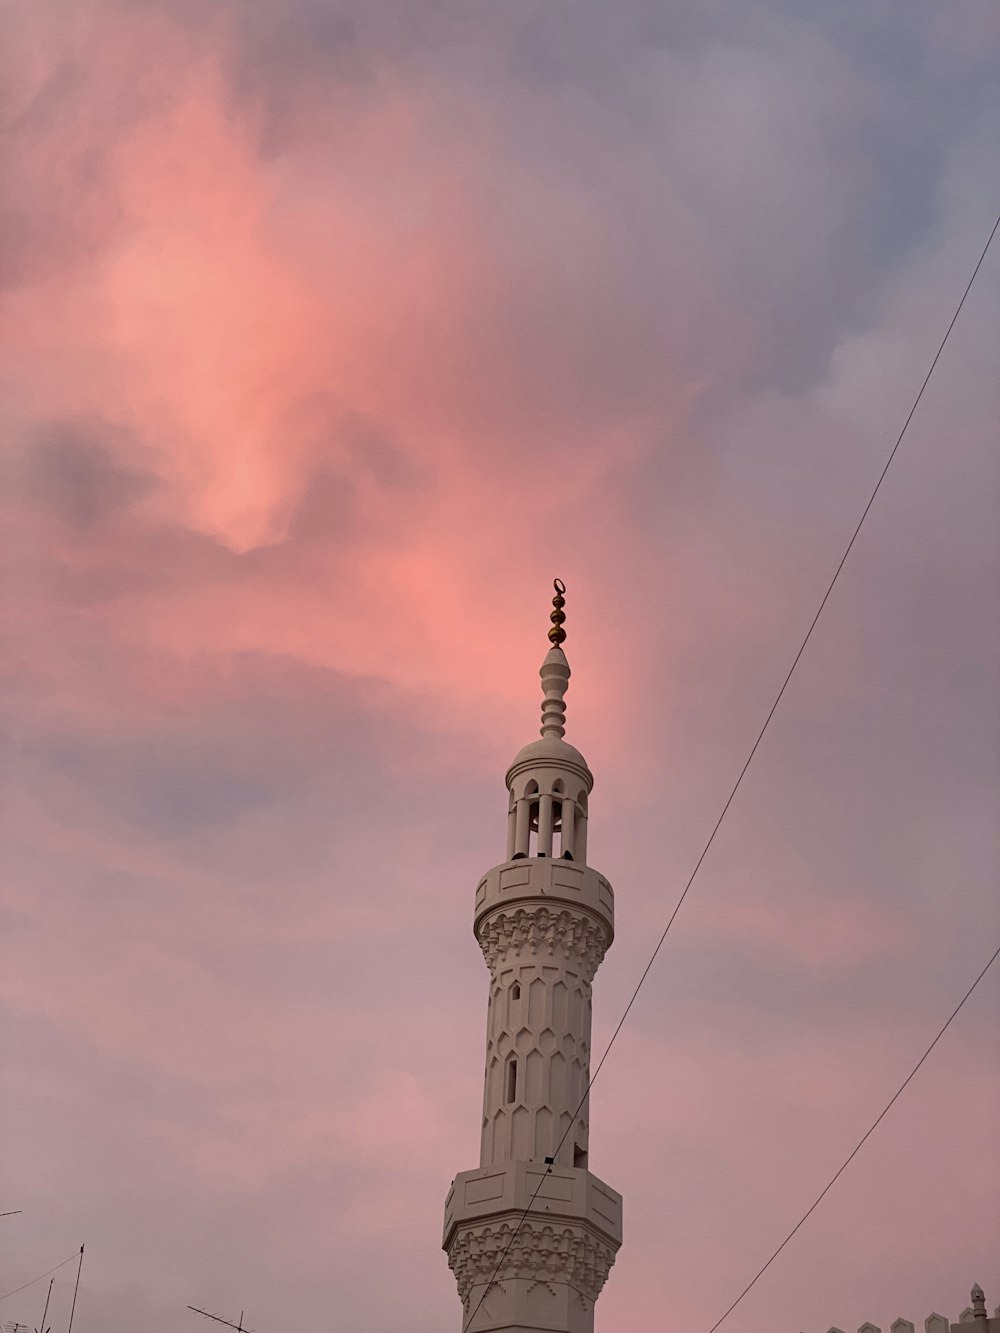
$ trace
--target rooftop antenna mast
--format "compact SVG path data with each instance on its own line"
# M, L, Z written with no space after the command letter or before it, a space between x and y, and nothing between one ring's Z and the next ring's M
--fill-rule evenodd
M245 1311L241 1311L238 1323L234 1323L210 1312L188 1305L188 1309L233 1329L237 1329L237 1333L251 1333L251 1330L245 1328L242 1322Z
M72 1333L72 1328L80 1282L85 1246L81 1244L79 1256L78 1267L68 1325L67 1333Z
M46 1298L41 1324L39 1328L35 1330L35 1333L50 1333L50 1326L46 1325L47 1314L51 1297L51 1294L55 1279L53 1277L50 1281Z

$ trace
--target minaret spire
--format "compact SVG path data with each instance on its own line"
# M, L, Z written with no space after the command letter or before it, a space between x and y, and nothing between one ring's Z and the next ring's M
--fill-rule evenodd
M561 645L566 639L564 606L566 586L560 579L554 579L555 594L550 618L553 623L548 633L552 646L545 658L540 671L543 689L541 736L561 738L565 735L565 716L566 706L564 700L571 672Z

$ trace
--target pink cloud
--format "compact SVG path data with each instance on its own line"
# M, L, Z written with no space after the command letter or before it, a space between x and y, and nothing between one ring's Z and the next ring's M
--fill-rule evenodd
M285 47L241 67L277 8L22 7L14 21L14 260L3 319L13 738L25 790L6 806L4 1037L16 1091L3 1104L20 1149L7 1185L38 1219L18 1258L28 1279L63 1229L100 1228L91 1299L101 1328L173 1330L180 1291L244 1284L259 1329L328 1319L333 1290L352 1327L440 1329L459 1314L436 1234L447 1180L476 1162L485 974L469 929L475 878L503 853L504 764L535 731L550 578L570 584L570 731L596 768L592 847L619 894L619 937L595 987L598 1031L607 1035L719 810L854 519L887 423L907 396L966 243L960 200L989 176L970 130L942 185L906 176L953 151L936 84L885 119L873 41L842 53L803 15L765 52L738 31L703 56L628 47L628 3L587 43L574 28L521 43L509 10L469 15L438 51L414 7L410 63L395 58L396 19L374 0L350 26L348 76L322 47L317 75L297 47L336 7L286 6L294 84L270 88ZM595 1094L595 1167L626 1194L627 1241L597 1315L603 1329L707 1326L834 1165L956 993L995 912L990 798L996 786L981 663L992 660L986 458L988 315L973 325L931 421L834 603ZM997 1155L986 993L964 1027L810 1232L731 1328L849 1326L892 1296L912 1317L965 1302L953 1283L993 1252L978 1202ZM473 66L463 40L483 22L498 43ZM957 47L937 34L935 71L945 87ZM899 188L899 218L872 220L873 199Z

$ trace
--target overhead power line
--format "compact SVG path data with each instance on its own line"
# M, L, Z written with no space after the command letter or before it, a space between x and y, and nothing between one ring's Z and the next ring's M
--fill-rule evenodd
M919 1070L952 1022L1000 954L1000 947L998 947L910 1072L839 1168L796 1224L725 1312L710 1329L708 1333L714 1333L753 1287L806 1221L855 1157Z
M727 814L802 657L872 507L951 334L1000 224L998 215L899 433L852 534L838 563L771 707L704 846L613 1033L553 1154L555 1158L573 1127L664 943ZM540 1191L545 1176L541 1176L506 1245L469 1319L463 1326L463 1333L469 1329L498 1275L507 1256ZM791 1237L790 1235L768 1263L772 1261ZM937 1042L936 1037L921 1062ZM896 1095L907 1085L908 1078ZM947 1028L950 1018L938 1036Z
M62 1267L74 1261L78 1258L78 1253L75 1253L67 1259L56 1265L37 1277L19 1287L0 1296L0 1301L5 1300L39 1281L53 1273Z

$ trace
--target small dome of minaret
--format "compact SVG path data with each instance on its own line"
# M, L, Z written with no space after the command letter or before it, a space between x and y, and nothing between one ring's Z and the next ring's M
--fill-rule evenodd
M593 786L593 776L582 753L565 741L565 697L571 673L562 645L565 640L565 585L556 578L549 638L552 645L539 668L543 691L540 738L519 750L505 777L510 795L508 858L560 855L566 859L584 860L586 843L587 798ZM553 852L553 833L560 833L560 851ZM537 852L532 834L538 832Z

